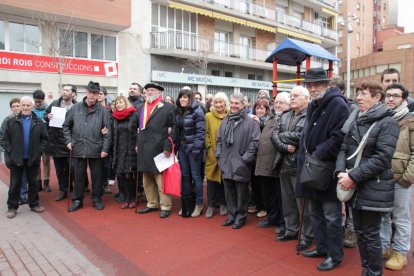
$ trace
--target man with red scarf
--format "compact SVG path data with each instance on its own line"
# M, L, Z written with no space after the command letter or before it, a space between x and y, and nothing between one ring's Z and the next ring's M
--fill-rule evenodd
M156 83L147 83L144 88L145 90L146 102L138 106L137 113L139 125L137 139L137 168L138 172L143 172L143 179L144 189L147 200L147 206L137 212L143 214L155 211L161 208L160 218L165 218L170 216L172 197L163 193L162 184L163 186L162 174L158 171L153 158L163 152L167 157L171 154L172 146L167 137L172 137L171 132L174 127L175 120L174 113L174 105L162 101L162 91L165 89L160 85Z

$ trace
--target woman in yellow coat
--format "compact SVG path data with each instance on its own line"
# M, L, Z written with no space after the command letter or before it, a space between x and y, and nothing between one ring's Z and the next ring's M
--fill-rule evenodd
M206 140L205 138L206 151L205 172L207 180L207 190L208 208L205 215L207 219L214 216L214 208L218 205L220 205L220 215L227 215L227 210L224 192L224 187L222 183L221 174L220 170L218 166L218 161L215 156L216 142L217 135L222 121L227 115L230 109L230 106L228 98L223 92L219 92L212 98L212 105L209 113L206 114L205 122L206 124Z

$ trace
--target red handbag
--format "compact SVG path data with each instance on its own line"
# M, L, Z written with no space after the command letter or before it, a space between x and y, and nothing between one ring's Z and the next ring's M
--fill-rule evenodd
M172 145L172 152L174 163L174 164L165 170L163 172L163 193L175 196L180 196L181 194L181 173L180 164L176 162L175 150L173 141L169 136L168 138Z

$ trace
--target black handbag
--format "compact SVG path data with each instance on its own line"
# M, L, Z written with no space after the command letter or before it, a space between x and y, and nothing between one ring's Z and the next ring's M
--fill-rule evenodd
M329 186L333 179L333 174L335 167L335 161L322 161L310 154L306 151L305 157L305 161L300 174L300 182L310 188L323 191L328 190Z

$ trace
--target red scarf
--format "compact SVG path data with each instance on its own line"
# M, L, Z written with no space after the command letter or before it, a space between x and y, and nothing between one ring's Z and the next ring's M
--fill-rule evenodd
M132 113L136 112L136 108L134 106L130 106L130 107L120 111L114 111L113 113L113 117L118 120L123 120L129 116Z
M162 95L159 96L159 97L155 99L152 103L148 103L150 102L146 101L140 115L140 129L145 129L146 124L148 121L152 113L155 109L158 104L162 101Z

